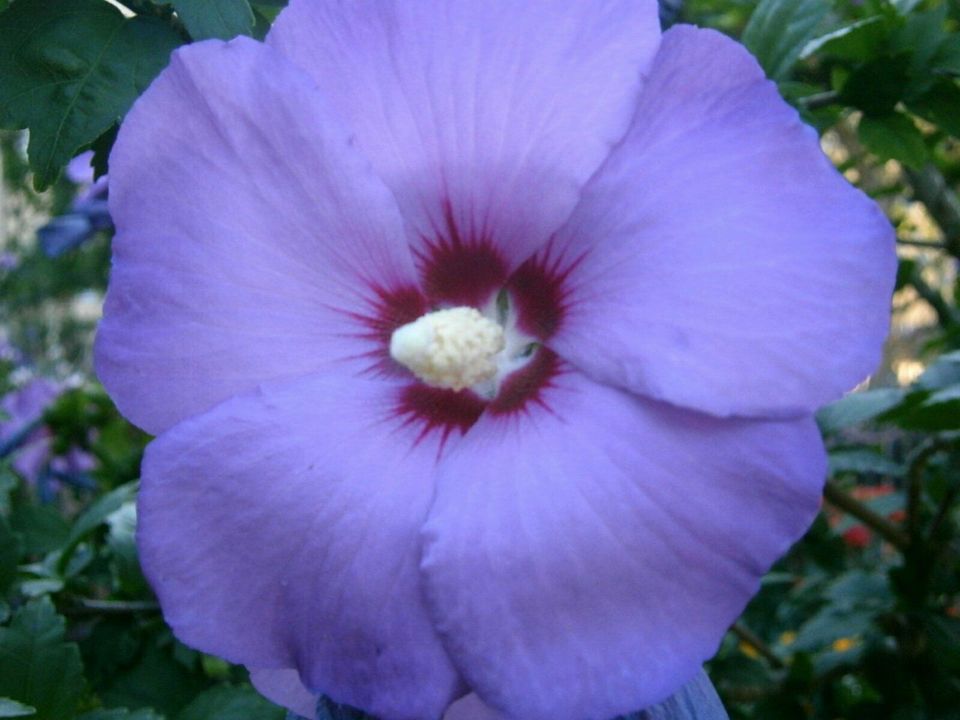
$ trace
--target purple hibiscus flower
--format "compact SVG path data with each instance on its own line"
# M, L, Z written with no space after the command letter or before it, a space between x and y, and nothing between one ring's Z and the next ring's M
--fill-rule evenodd
M44 411L59 396L60 390L56 383L44 378L35 378L16 390L7 394L0 403L0 443L13 457L11 467L29 482L34 483L49 460L51 441L49 430L41 424Z
M89 472L94 468L94 460L90 454L76 447L69 448L66 453L54 455L54 439L50 429L42 424L44 413L62 393L62 386L47 378L35 378L0 399L0 457L8 455L12 458L11 467L30 484L38 486L42 493L48 493L60 480L87 488L91 487Z
M51 257L57 257L77 247L100 231L112 229L112 221L109 214L107 201L108 191L108 180L106 175L94 180L94 169L91 164L94 155L92 151L87 151L75 157L67 166L65 173L69 180L79 186L77 196L71 205L69 212L52 219L38 230L38 237L45 254Z
M661 36L655 0L434 0L292 0L263 45L244 38L184 47L129 113L111 158L110 210L117 226L113 272L96 348L98 373L126 417L159 437L146 451L139 511L141 561L173 629L185 643L251 667L261 688L297 708L297 693L322 694L386 719L433 719L469 690L498 713L525 720L602 720L661 701L698 673L773 561L805 530L817 510L826 462L812 411L862 380L878 363L895 271L892 230L879 209L834 170L807 129L741 46L715 32L679 25Z

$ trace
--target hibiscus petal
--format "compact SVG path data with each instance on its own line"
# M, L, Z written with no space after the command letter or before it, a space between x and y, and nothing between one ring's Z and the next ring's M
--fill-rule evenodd
M803 532L815 515L826 470L825 453L813 420L775 421L718 418L639 398L571 371L556 377L538 406L521 415L485 415L440 464L437 496L425 529L423 569L428 607L449 654L469 685L492 707L523 720L605 720L661 701L693 677L756 590L763 573Z
M175 53L172 64L147 91L126 118L111 157L110 208L117 226L111 282L96 348L97 372L125 416L153 434L234 394L252 389L258 381L300 376L333 359L360 353L356 320L350 314L376 302L374 295L417 282L395 201L322 100L311 79L271 49L245 38L225 44L215 41L191 45Z
M657 3L652 0L483 0L448 0L430 3L401 0L362 0L350 3L294 0L280 16L266 40L311 73L356 134L358 142L397 197L412 230L425 275L429 280L431 259L443 252L489 244L495 253L464 255L474 269L481 264L490 276L513 268L532 253L570 215L582 186L626 130L645 74L660 38Z
M640 713L638 720L728 720L728 715L708 676L702 670L679 691L665 701Z
M144 571L158 594L165 618L179 638L193 647L257 668L297 668L307 688L389 720L437 717L460 691L458 677L433 631L422 603L418 569L421 528L432 496L437 443L414 442L417 430L403 427L392 417L396 389L385 383L357 380L346 383L325 377L280 384L226 402L167 431L146 449L140 497L138 543Z
M442 720L504 720L504 716L490 708L482 702L476 694L470 693L452 704L445 713Z
M821 153L815 134L780 97L752 57L738 44L713 31L678 26L666 33L629 134L585 190L584 199L551 247L552 257L573 266L567 278L567 314L550 345L561 355L600 380L681 405L721 415L789 416L808 412L848 390L876 367L889 321L889 303L896 272L893 230L877 206L848 184Z
M701 670L699 674L676 693L664 702L629 716L638 720L728 720L728 716L707 675ZM504 716L496 712L482 702L476 694L471 693L452 704L444 715L443 720L504 720Z
M276 704L303 718L313 718L317 704L317 696L309 691L303 684L297 671L291 668L263 669L250 668L250 681L257 691Z

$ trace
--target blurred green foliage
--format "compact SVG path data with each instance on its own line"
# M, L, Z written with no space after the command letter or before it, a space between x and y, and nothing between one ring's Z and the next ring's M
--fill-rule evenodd
M821 131L841 171L882 202L897 227L902 249L897 301L908 324L911 303L921 304L932 319L921 328L894 328L894 342L908 335L906 355L892 350L887 362L928 369L906 387L878 387L858 392L822 410L818 418L832 455L825 510L809 533L771 573L711 664L711 673L734 718L948 719L960 717L960 540L958 536L960 480L960 372L956 272L960 249L960 203L957 199L960 123L960 8L953 3L907 0L731 2L692 0L687 5L688 18L741 38L807 121Z
M902 244L894 336L885 366L872 385L822 410L818 418L830 451L831 473L823 512L802 542L765 578L760 592L726 638L709 670L733 718L918 719L960 719L960 314L957 308L960 232L960 6L939 0L686 0L679 18L741 38L807 122L817 128L840 171L884 204ZM276 0L123 0L127 17L102 0L0 0L0 150L3 160L3 241L0 257L0 394L18 393L35 376L54 377L61 384L57 397L0 439L0 716L42 720L280 720L285 714L252 692L243 669L186 648L173 638L139 569L134 542L136 482L140 457L148 438L122 420L91 374L90 347L96 314L83 309L103 296L109 265L109 232L102 232L63 256L48 258L34 238L38 223L65 211L81 187L60 172L76 153L92 148L97 172L103 175L118 122L176 45L208 37L263 36L283 3ZM29 474L18 463L41 442L43 459ZM25 28L43 27L22 43Z

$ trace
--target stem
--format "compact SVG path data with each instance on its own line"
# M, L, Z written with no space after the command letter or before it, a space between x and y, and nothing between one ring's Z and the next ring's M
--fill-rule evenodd
M904 551L909 544L909 538L907 534L887 519L843 491L834 482L827 482L824 489L824 497L829 503L859 520L899 550Z
M799 99L798 104L806 110L815 110L824 108L835 104L839 101L840 95L838 91L827 91L818 93Z
M944 247L951 255L960 258L960 199L950 187L942 174L931 164L920 171L906 169L905 174L913 190L915 198L924 204L944 233Z
M750 646L769 662L774 667L778 669L782 669L786 667L785 662L758 636L752 631L740 622L736 622L730 629L740 640Z
M85 598L73 598L71 607L67 610L72 614L128 614L144 612L157 612L161 608L156 601L116 601Z
M903 245L941 251L946 250L946 245L938 240L927 240L903 238L898 237L896 242L900 245Z
M928 542L932 544L935 540L940 529L947 516L950 509L960 493L960 482L955 480L946 492L928 531L927 536Z
M922 276L922 269L917 265L910 274L909 283L916 291L919 297L932 307L937 315L939 323L943 326L955 324L958 320L954 309L947 302L941 293L927 283Z
M912 454L908 462L907 485L907 504L906 511L908 535L912 543L919 540L919 522L920 500L922 485L922 475L931 458L946 448L943 441L937 438L932 438L919 446Z

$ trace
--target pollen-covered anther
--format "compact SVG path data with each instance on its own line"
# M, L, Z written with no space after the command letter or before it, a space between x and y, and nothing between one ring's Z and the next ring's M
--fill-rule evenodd
M497 373L496 355L503 350L505 343L503 328L471 307L461 306L428 313L394 331L391 338L390 353L395 360L409 369L421 380L429 385L458 391L492 379Z

